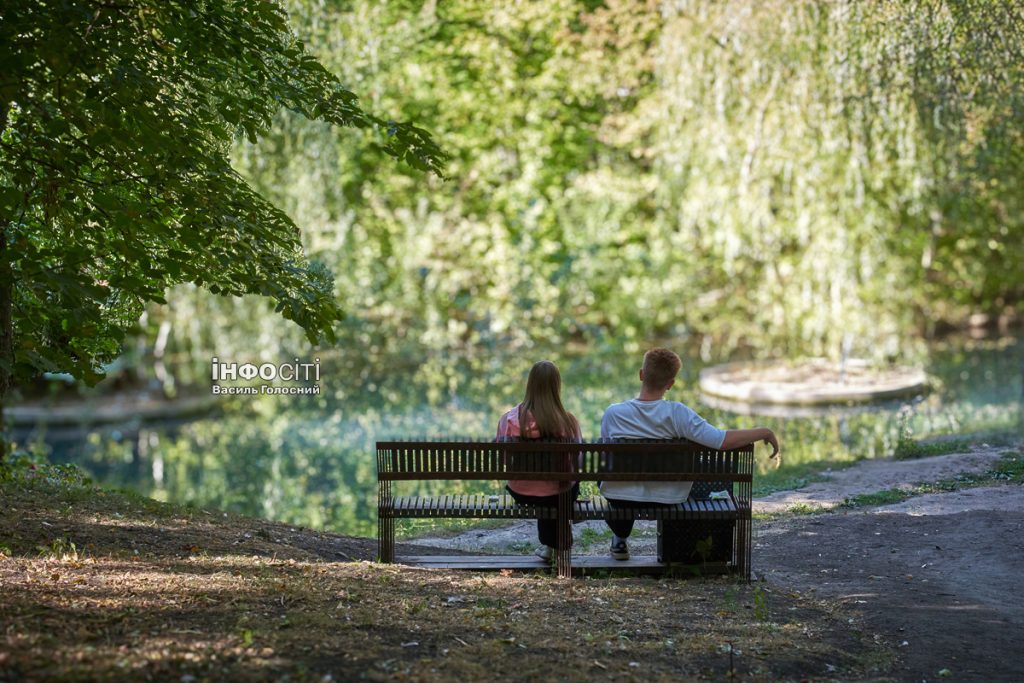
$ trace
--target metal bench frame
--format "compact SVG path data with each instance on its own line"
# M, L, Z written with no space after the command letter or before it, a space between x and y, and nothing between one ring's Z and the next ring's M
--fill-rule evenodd
M497 441L450 440L440 441L381 441L376 444L378 483L378 537L380 562L394 563L395 519L400 518L455 517L494 518L557 518L559 547L556 553L557 575L571 577L571 525L574 520L620 518L668 520L735 520L731 568L749 580L752 532L751 502L753 469L753 445L733 450L715 450L689 441L613 440L579 443L561 441L508 439ZM394 496L394 482L432 480L657 481L710 482L730 490L731 500L722 502L690 499L678 506L645 506L642 502L625 509L611 508L601 498L573 503L570 492L560 494L556 508L517 505L504 495L492 502L491 496L469 495L420 498Z

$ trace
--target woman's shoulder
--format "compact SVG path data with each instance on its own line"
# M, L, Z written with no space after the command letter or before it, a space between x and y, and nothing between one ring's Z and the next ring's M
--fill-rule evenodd
M520 406L518 404L501 415L501 420L512 421L518 423L519 419L519 410Z
M517 405L500 416L498 423L498 429L499 435L510 436L518 435L519 427L519 406Z

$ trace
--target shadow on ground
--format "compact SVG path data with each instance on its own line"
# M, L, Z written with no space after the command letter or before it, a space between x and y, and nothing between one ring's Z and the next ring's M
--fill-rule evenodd
M1024 661L1017 654L1024 629L1024 512L977 510L952 514L914 515L880 508L871 511L798 517L757 525L754 553L754 570L773 584L843 601L854 613L855 625L870 638L878 638L894 647L899 657L895 673L903 680L918 681L948 676L957 681L1024 680Z

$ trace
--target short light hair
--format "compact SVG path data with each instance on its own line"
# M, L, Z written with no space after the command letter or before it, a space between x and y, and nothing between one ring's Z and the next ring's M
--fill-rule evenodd
M682 363L678 355L667 348L655 348L645 352L643 366L644 384L649 388L657 390L665 389L676 377L681 368Z

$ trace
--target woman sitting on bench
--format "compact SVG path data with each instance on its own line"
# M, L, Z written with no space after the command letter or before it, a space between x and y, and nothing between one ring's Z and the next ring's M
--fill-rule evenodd
M539 439L544 438L581 441L581 433L577 419L563 408L560 396L561 380L557 367L551 361L543 360L534 364L529 374L524 399L519 405L502 415L498 423L497 438L514 437L525 439ZM572 482L517 480L507 482L507 489L517 503L555 507L558 501L558 494L571 489L573 501L578 496L579 484ZM540 545L536 551L537 556L550 561L557 543L557 521L553 519L537 519L537 528ZM567 470L571 468L571 459L567 464Z

